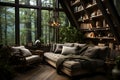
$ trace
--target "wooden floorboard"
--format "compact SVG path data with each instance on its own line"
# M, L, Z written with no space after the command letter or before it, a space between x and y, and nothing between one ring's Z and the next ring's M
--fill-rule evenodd
M78 78L80 77L72 78L71 78L65 75L66 74L60 74L62 75L57 74L55 68L54 68L49 65L45 64L41 64L35 67L30 68L22 72L17 72L16 74L16 78L15 76L14 80L72 80L70 79L75 80L110 80L108 79L103 75L97 75L84 77L80 78L82 77Z

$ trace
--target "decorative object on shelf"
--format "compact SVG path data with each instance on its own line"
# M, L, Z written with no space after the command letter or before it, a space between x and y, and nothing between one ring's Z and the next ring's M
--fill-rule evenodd
M96 28L101 28L103 26L101 21L96 21Z
M96 4L96 0L93 0L93 4Z
M97 15L97 11L93 11L95 12L91 13L91 17L95 17Z
M87 33L86 32L85 37L90 38L94 38L95 36L94 32L89 32L91 33Z
M97 11L97 16L102 15L102 13L99 8Z
M73 9L74 11L73 10L75 17L78 22L78 24L81 26L79 27L81 30L81 32L82 30L85 38L90 40L94 42L95 44L99 44L97 43L101 42L106 44L104 45L108 45L111 41L114 44L116 41L114 37L110 31L110 28L107 20L104 16L102 9L101 10L98 4L97 0L79 0L81 2L77 2L78 0L71 0L71 4L70 8L72 12ZM107 13L107 14L111 16L109 10L108 5L107 7L106 2L105 0L101 0L103 3L103 5ZM108 42L107 43L104 41L108 40ZM93 33L94 31L94 35Z

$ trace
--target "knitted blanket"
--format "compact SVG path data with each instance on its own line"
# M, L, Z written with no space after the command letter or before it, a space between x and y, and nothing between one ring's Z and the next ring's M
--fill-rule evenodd
M94 61L94 60L89 58L85 56L73 55L68 55L70 56L66 56L58 59L56 63L56 70L58 74L61 70L61 69L63 66L64 61L77 59L89 61L90 63L90 61Z

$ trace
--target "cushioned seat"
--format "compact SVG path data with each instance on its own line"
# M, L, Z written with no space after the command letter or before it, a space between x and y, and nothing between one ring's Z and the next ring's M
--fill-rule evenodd
M45 57L51 60L56 62L59 58L64 57L64 55L58 54L56 54L52 52L45 52L44 55Z
M22 65L25 65L23 66L27 65L32 64L36 62L40 62L40 56L38 55L33 55L28 49L23 46L18 46L16 47L12 47L12 55L19 58L19 60L20 64L22 62ZM18 64L18 63L17 62L17 64ZM21 61L21 62L20 62L20 61Z
M40 60L40 56L38 55L33 55L31 56L25 57L26 61L29 63L33 63L39 60Z
M96 71L104 71L104 65L106 57L108 57L110 53L110 49L106 46L103 47L91 45L87 46L84 44L76 44L75 42L74 46L61 44L55 45L51 52L46 52L44 53L45 61L46 61L57 69L59 69L58 66L58 64L62 65L61 70L62 71L68 75L70 76L74 76L82 74L89 73ZM61 62L62 61L64 62Z
M68 60L63 63L63 66L73 70L80 70L78 69L82 68L81 63L84 63L85 61L86 60L78 59L70 59L72 60ZM55 62L56 63L58 59L66 57L64 55L52 53L53 52L46 52L45 54L44 52L44 56L49 59ZM98 60L100 59L97 60L96 58L93 62L93 65L98 66L96 67L100 67L103 66L104 62L103 60ZM90 65L86 64L85 65L90 67ZM90 62L92 63L91 60Z

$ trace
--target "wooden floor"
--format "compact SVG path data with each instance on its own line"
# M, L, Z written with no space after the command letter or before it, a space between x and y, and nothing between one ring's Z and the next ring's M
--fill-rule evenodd
M52 66L45 64L40 65L42 64L39 65L33 68L31 68L23 72L21 72L17 73L15 78L13 79L16 80L110 80L108 79L103 75L98 74L100 75L94 75L81 77L71 78L65 75L66 74L60 74L62 75L57 74L55 68L51 67Z

